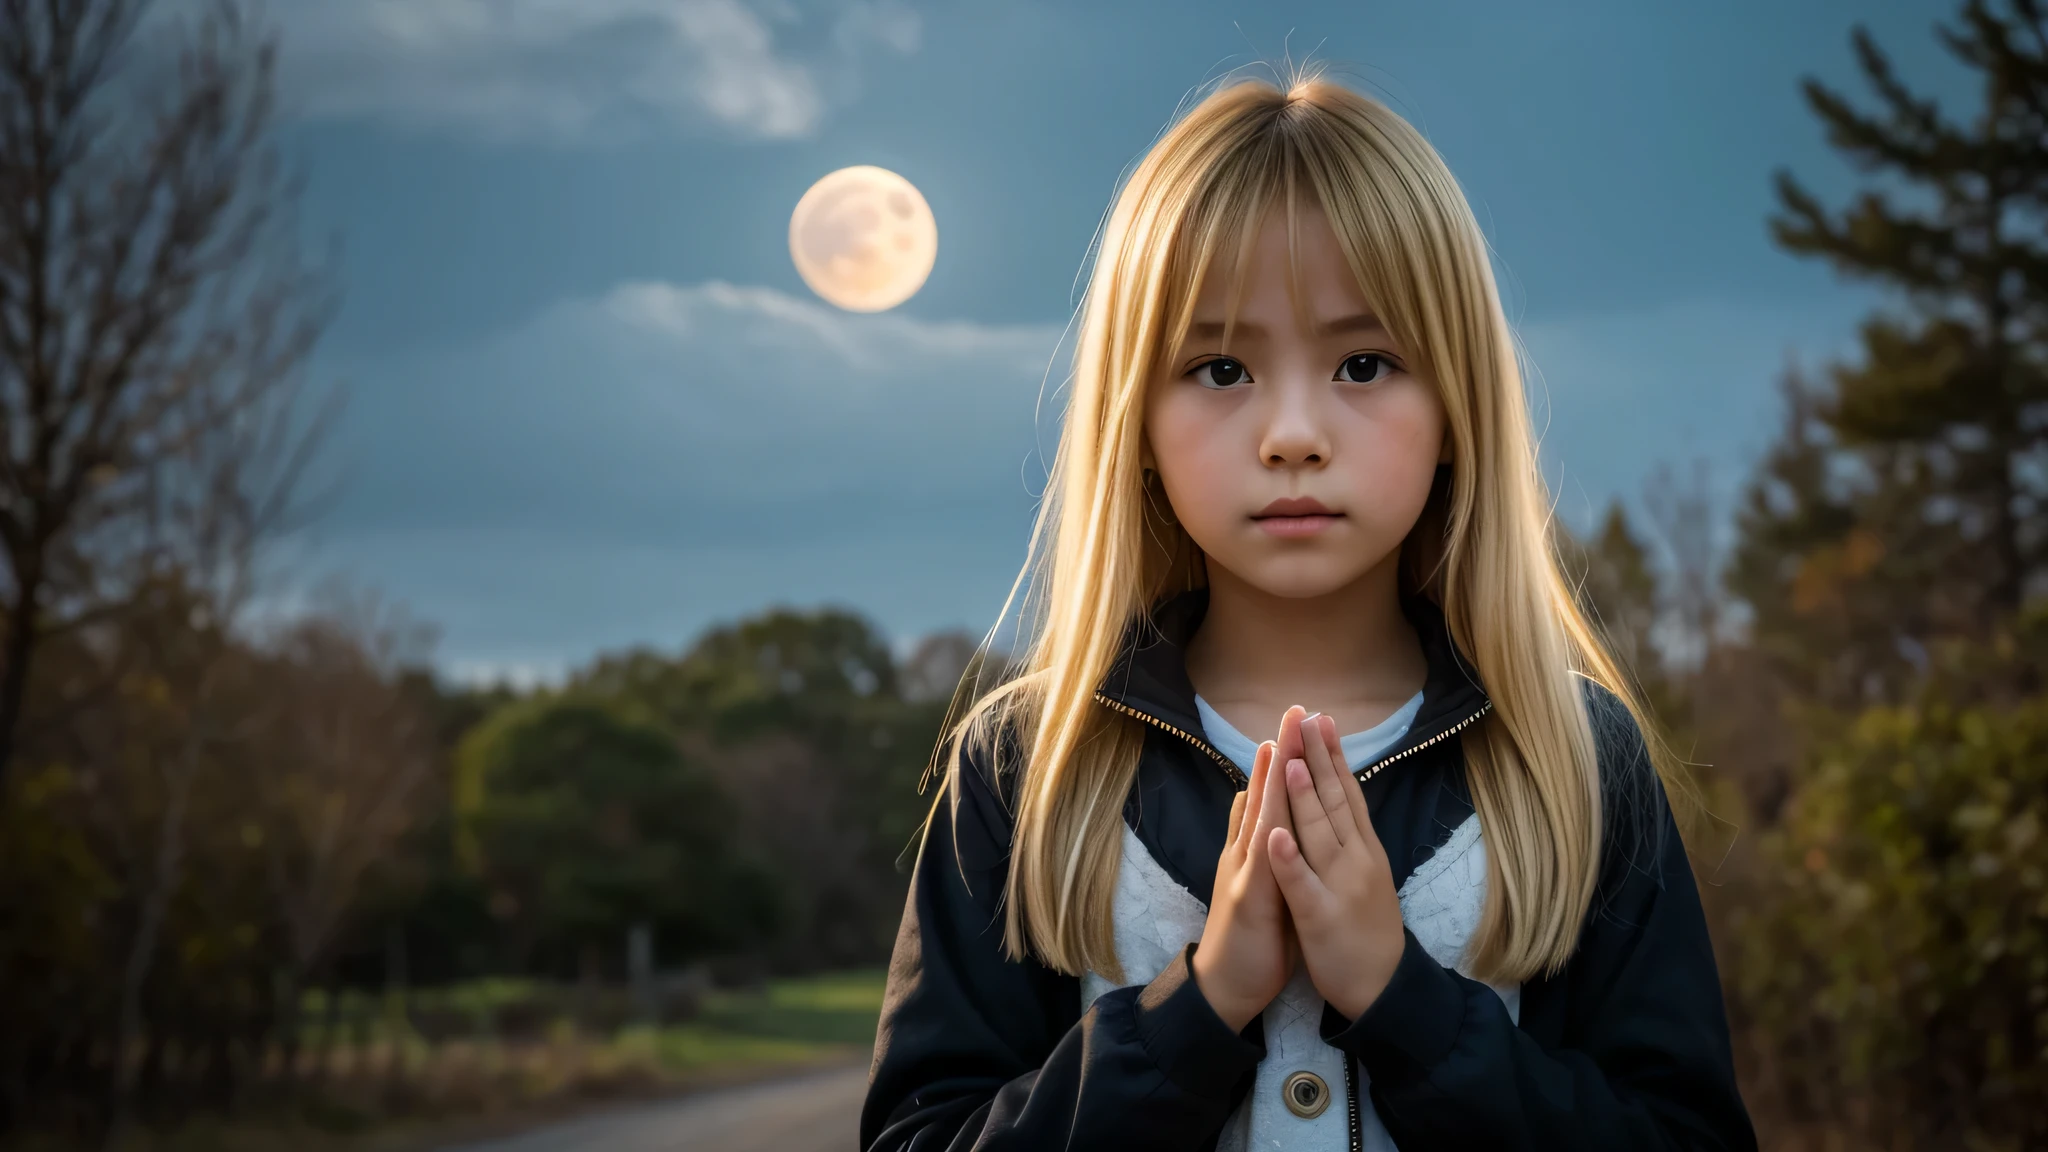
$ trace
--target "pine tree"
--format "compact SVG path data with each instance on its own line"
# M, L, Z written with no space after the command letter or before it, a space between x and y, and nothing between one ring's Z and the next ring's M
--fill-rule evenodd
M1855 52L1881 106L1868 114L1814 80L1803 91L1835 147L1875 180L1850 206L1832 213L1787 172L1775 177L1783 212L1770 222L1776 242L1793 253L1828 260L1840 273L1895 289L1903 306L1863 324L1861 361L1836 367L1800 402L1798 440L1781 444L1751 496L1733 581L1754 612L1760 645L1805 660L1807 686L1843 705L1896 694L1898 683L1942 637L1982 638L2016 613L2041 577L2048 541L2048 480L2039 466L2048 450L2048 249L2041 226L2048 199L2048 34L2039 0L2008 0L2001 14L1982 0L1968 0L1958 26L1937 29L1946 47L1980 75L1983 105L1970 124L1958 123L1904 84L1864 28L1853 32Z
M1657 578L1644 543L1636 537L1619 500L1611 502L1591 536L1583 541L1560 522L1553 529L1562 570L1575 583L1581 607L1600 630L1613 653L1637 678L1655 678L1662 670L1651 638L1657 615Z
M1901 654L1897 639L1917 623L1911 596L1885 595L1890 589L1870 576L1884 556L1879 536L1859 524L1858 510L1831 475L1837 447L1820 415L1827 398L1822 387L1794 366L1780 380L1785 409L1783 426L1745 492L1736 517L1738 541L1723 576L1727 589L1750 609L1750 645L1799 698L1842 709L1854 708L1869 698L1891 699L1914 671Z

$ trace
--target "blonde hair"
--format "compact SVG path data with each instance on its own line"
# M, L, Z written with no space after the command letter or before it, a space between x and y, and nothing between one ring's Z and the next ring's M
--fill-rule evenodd
M1518 981L1559 970L1573 952L1600 874L1603 794L1579 675L1614 691L1648 735L1644 706L1577 605L1559 567L1517 359L1476 219L1443 159L1413 127L1378 101L1311 74L1280 86L1246 79L1213 90L1168 129L1129 175L1106 220L1084 299L1063 430L1019 585L1029 584L1028 639L1011 674L985 694L964 684L934 763L955 787L963 746L978 745L1011 781L1013 836L1004 900L1004 950L1074 976L1090 969L1121 980L1111 921L1124 807L1144 738L1142 726L1094 700L1126 633L1161 595L1203 582L1201 552L1144 488L1139 460L1146 386L1186 332L1203 277L1233 243L1240 281L1258 222L1276 205L1293 221L1309 195L1327 218L1367 300L1422 378L1437 382L1453 453L1402 551L1403 585L1433 598L1492 700L1492 714L1462 734L1470 792L1488 843L1489 894L1466 960L1481 979Z

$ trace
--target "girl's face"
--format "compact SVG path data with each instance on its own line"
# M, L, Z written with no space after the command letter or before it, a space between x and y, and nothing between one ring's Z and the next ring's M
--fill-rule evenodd
M1221 347L1228 270L1207 276L1186 340L1164 363L1146 398L1147 462L1157 469L1175 516L1209 560L1211 580L1234 578L1268 594L1303 599L1340 591L1393 557L1422 512L1438 462L1448 459L1444 409L1433 384L1411 373L1403 351L1373 317L1322 212L1306 206L1300 214L1302 281L1311 332L1299 330L1289 298L1286 223L1280 211L1270 214L1256 239L1229 350Z

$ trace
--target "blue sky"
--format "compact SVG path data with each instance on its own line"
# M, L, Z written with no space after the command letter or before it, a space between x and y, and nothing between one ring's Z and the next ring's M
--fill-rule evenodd
M1854 22L1870 26L1910 82L1967 109L1970 89L1930 33L1948 3L1578 2L1113 3L968 0L270 0L281 38L286 141L309 176L302 211L313 236L339 238L342 306L314 366L352 397L323 465L336 500L288 550L299 578L338 571L441 627L438 661L456 676L551 677L601 651L636 644L680 648L708 626L776 604L852 606L903 643L933 628L987 628L1018 570L1054 432L1052 394L1087 247L1118 179L1197 86L1229 70L1306 56L1387 101L1426 132L1462 182L1492 243L1509 310L1537 371L1530 384L1561 518L1580 527L1613 495L1632 499L1656 465L1705 458L1731 494L1774 427L1782 366L1845 353L1873 295L1770 245L1771 171L1786 166L1835 203L1857 186L1799 97L1798 79L1812 74L1865 100L1847 39ZM918 185L939 220L938 262L919 295L885 315L843 314L807 292L787 254L787 215L812 180L850 163L890 167Z

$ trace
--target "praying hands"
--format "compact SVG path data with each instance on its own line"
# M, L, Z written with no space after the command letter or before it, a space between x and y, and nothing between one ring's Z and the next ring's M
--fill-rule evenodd
M1333 719L1326 714L1297 719L1298 707L1289 710L1281 725L1284 743L1289 722L1299 725L1301 755L1284 762L1284 784L1291 816L1288 824L1272 828L1265 845L1273 874L1286 903L1304 963L1320 996L1351 1021L1368 1009L1391 979L1406 944L1401 910L1387 855L1372 825L1359 781L1347 769Z

